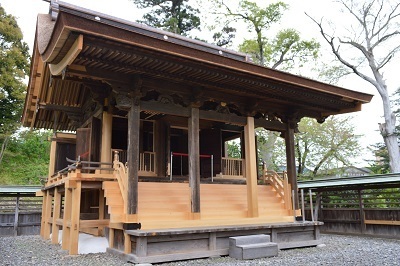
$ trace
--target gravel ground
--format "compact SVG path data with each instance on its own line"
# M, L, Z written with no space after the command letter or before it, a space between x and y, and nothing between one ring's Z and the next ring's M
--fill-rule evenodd
M281 266L286 265L308 265L375 265L400 265L400 240L394 240L352 236L322 235L322 241L326 244L323 247L295 249L280 251L277 257L245 261L236 260L229 257L223 257L159 264L165 266L206 265L277 265ZM100 265L104 266L121 265L133 265L124 262L116 256L106 253L102 253L72 256L68 255L66 251L61 250L60 245L53 245L48 241L43 240L38 236L21 236L19 237L0 237L0 265L78 265L82 266L89 265Z

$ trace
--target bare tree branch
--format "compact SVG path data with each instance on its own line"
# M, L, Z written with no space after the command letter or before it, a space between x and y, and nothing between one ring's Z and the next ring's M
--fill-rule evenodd
M382 31L387 29L391 21L392 21L396 18L400 16L400 12L396 13L397 10L400 6L400 2L397 4L396 4L392 11L387 16L387 18L385 22L384 23L380 25L378 31L371 36L371 38L378 36ZM386 0L382 0L380 8L382 9L383 7L383 1L385 1ZM378 16L375 17L378 18Z
M375 80L364 74L359 71L356 66L350 63L346 60L340 55L339 50L340 46L336 47L334 43L334 37L332 37L325 33L325 32L322 26L322 21L318 22L313 18L306 13L307 16L313 21L317 24L323 37L328 43L331 47L332 52L341 63L351 69L354 73L370 83L376 87L378 85Z

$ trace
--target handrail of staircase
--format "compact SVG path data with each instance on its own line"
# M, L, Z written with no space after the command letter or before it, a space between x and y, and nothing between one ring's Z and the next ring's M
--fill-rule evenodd
M126 210L127 194L127 171L126 167L123 163L119 161L119 153L118 151L114 151L114 159L113 163L114 169L114 173L117 179L120 189L123 198L124 206L124 210Z
M272 170L268 170L264 166L263 173L263 180L266 182L270 183L275 190L280 196L283 199L285 206L286 209L290 210L292 209L291 200L291 187L288 181L287 173L283 170L282 175L280 175L276 172Z

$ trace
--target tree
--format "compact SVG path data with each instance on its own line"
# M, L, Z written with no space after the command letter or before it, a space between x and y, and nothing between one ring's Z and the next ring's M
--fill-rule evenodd
M0 168L0 184L40 184L40 177L47 176L48 172L50 142L48 140L51 136L51 131L37 131L25 130L13 135L10 139L8 147L4 155L4 162ZM25 167L21 167L22 164Z
M137 21L147 25L151 26L172 32L178 34L184 35L188 35L191 30L195 29L199 29L200 23L200 19L198 15L200 11L192 6L188 5L189 0L152 0L148 1L142 0L131 0L140 8L149 8L152 10L143 16L143 20Z
M353 20L350 23L351 27L346 28L350 35L335 36L335 34L328 33L322 19L319 22L310 16L311 19L318 25L321 35L329 45L333 53L340 63L344 65L359 77L373 85L379 93L383 103L384 123L379 124L379 129L389 153L390 165L391 172L400 172L400 152L397 137L395 132L396 122L396 118L392 110L390 102L388 89L383 74L384 67L388 66L391 61L400 48L400 33L399 29L400 15L400 2L389 0L368 0L364 1L346 0L337 0L344 9L343 13ZM343 21L343 16L339 18Z
M375 157L375 160L371 161L370 162L370 167L369 167L373 173L378 174L385 174L390 173L389 158L386 146L382 143L378 143L371 146L370 150L374 153Z
M278 23L282 17L283 13L288 7L285 3L281 2L272 3L264 8L260 7L254 2L246 0L240 0L237 8L233 9L223 0L216 0L216 3L225 10L223 14L229 19L244 22L247 26L249 32L254 34L254 38L245 39L239 47L240 51L250 54L255 62L263 66L267 66L274 69L293 70L295 65L300 66L305 62L312 61L317 58L320 45L314 40L302 40L298 31L291 29L282 29L275 35L268 33L273 25ZM264 145L267 149L259 148L262 150L261 157L265 162L269 169L273 164L272 160L273 156L271 147L274 147L278 135L274 132L268 131L265 134L261 131L257 131L259 142L259 146Z
M350 117L336 117L329 117L323 124L319 124L315 119L307 118L303 118L299 124L299 129L300 133L296 134L295 138L296 160L297 160L298 174L302 175L306 174L306 169L310 169L312 172L312 176L316 176L322 170L337 168L338 165L343 166L351 165L350 159L355 157L360 150L359 139L360 136L355 135L353 126Z
M22 33L17 23L16 18L6 13L4 9L0 5L0 141L1 145L0 152L0 164L10 136L19 125L24 99L25 84L23 82L24 77L29 73L29 53L27 44L22 41Z

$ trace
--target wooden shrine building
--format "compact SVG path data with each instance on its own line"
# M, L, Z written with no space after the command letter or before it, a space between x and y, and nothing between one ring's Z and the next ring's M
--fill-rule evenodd
M22 121L25 127L54 129L48 178L42 190L43 206L41 229L42 237L58 244L58 233L62 228L62 248L69 250L70 254L78 254L78 232L109 236L109 251L123 254L127 260L134 262L160 262L228 254L228 237L233 236L260 233L268 234L282 248L312 246L319 243L319 223L300 223L295 221L297 210L297 187L294 151L294 134L301 117L311 117L323 122L327 116L361 110L361 105L370 101L372 96L252 64L246 55L135 23L112 17L58 1L50 1L50 14L39 15L29 81ZM257 168L255 133L257 126L282 133L286 143L287 171L282 176L268 170L259 176ZM241 158L229 158L225 148L226 140L240 139L242 154Z

